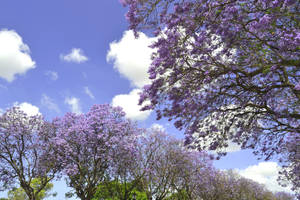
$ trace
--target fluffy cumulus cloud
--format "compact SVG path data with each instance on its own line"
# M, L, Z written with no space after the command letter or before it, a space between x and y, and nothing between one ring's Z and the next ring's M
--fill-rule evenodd
M132 31L125 31L120 41L115 41L110 44L110 48L107 54L107 61L112 62L114 67L121 75L130 80L132 86L142 88L145 84L149 84L150 82L147 71L151 63L151 55L153 51L149 46L154 40L154 38L149 38L144 34L140 32L139 38L136 39Z
M60 112L60 110L57 104L54 103L54 100L49 97L45 94L43 94L41 100L41 105L47 107L49 110L54 111L58 113Z
M58 73L54 71L49 71L51 70L45 72L46 77L47 76L52 80L54 81L58 79Z
M84 87L84 91L86 95L87 94L91 99L95 99L95 97L88 87Z
M60 58L64 61L68 62L81 63L86 62L88 59L89 58L85 56L83 50L82 50L79 48L74 48L70 50L72 51L71 52L65 55L63 54L60 55Z
M19 108L27 114L27 115L32 116L37 115L41 115L40 111L39 113L39 108L31 104L26 102L20 103L16 102L15 104L14 102L14 106L21 107Z
M82 112L82 110L80 104L80 100L78 98L74 97L70 97L69 99L69 97L65 99L65 103L68 104L71 109L72 112L77 114L81 114Z
M140 111L141 107L138 103L139 97L139 93L142 91L139 89L134 89L128 94L121 94L114 97L112 101L112 105L114 106L118 106L122 107L126 114L126 117L133 120L145 120L151 113L151 111Z
M238 170L239 174L245 177L253 180L266 186L266 188L274 192L280 191L291 192L291 190L287 187L282 187L278 184L277 180L279 171L280 171L280 166L275 162L261 162L256 165L253 165L246 168L247 169Z
M24 74L29 70L35 68L35 63L32 59L30 55L30 50L28 46L24 43L21 36L13 30L0 30L0 78L2 78L9 82L12 82L17 74Z

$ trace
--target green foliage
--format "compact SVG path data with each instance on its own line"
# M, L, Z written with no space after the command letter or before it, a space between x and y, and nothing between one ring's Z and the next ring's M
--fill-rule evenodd
M25 193L24 189L20 187L21 188L14 188L14 189L9 191L8 194L8 200L28 200L27 194Z
M165 200L190 200L190 198L188 196L187 192L184 190L180 190L182 191L179 191L175 193L174 193L170 196L165 198Z
M123 184L117 181L111 181L109 182L103 183L100 185L99 185L96 193L93 199L91 200L122 200L125 193L126 193L127 188L130 188L132 184L133 183L129 183ZM137 188L135 188L130 191L127 191L129 194L127 200L147 200L147 196L146 193Z
M8 200L28 200L28 197L26 193L23 188L19 187L21 188L14 188L14 189L9 191L8 194ZM39 192L36 198L36 200L42 200L52 195L52 196L56 196L56 193L51 194L49 193L52 189L53 188L53 184L52 183L48 183L44 189ZM34 179L33 179L30 185L34 189L34 193L36 193L39 187L40 189L41 187L41 183L40 179L36 178Z

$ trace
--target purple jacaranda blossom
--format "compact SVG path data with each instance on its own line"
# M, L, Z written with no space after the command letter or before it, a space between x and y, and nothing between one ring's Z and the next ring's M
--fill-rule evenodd
M52 139L52 145L55 146L55 155L57 160L60 161L63 168L63 175L67 176L67 184L75 190L77 197L83 200L88 200L92 199L99 184L105 180L115 163L121 155L125 155L128 160L134 159L135 152L135 139L142 129L138 129L135 124L125 118L125 114L121 108L108 105L94 105L87 113L83 114L67 113L64 117L54 119L53 124L56 129L56 137Z
M46 186L49 182L55 178L57 174L61 169L60 164L53 159L53 146L49 145L49 140L54 137L54 129L49 122L45 121L41 115L30 116L25 113L18 107L12 107L0 116L0 190L6 189L10 189L14 187L21 187L25 192L29 200L36 200L40 193ZM40 180L41 184L40 184L34 188L31 183L36 178Z
M298 88L300 70L299 29L299 1L293 0L239 0L235 1L175 0L167 1L157 0L133 0L127 2L129 27L138 35L138 31L149 30L158 30L157 39L151 46L155 50L149 72L152 82L142 93L140 103L144 105L143 110L155 109L159 118L165 117L173 121L178 129L184 129L187 135L192 135L195 141L189 144L196 144L197 140L209 140L211 149L219 150L225 147L232 140L243 148L252 148L255 154L267 160L275 156L289 154L283 151L287 136L292 133L300 134L300 96ZM218 133L210 128L212 122L218 125ZM199 132L206 133L194 137ZM195 148L202 149L201 144Z
M194 195L197 191L196 186L205 186L208 181L209 177L214 176L214 170L209 155L205 151L201 152L187 149L183 145L183 141L175 138L169 135L164 131L160 129L154 128L147 130L146 134L139 138L138 152L137 157L137 166L135 170L135 177L139 178L143 191L145 191L148 199L162 199L166 196L170 196L172 193L181 192L190 186L190 192ZM197 198L191 198L194 199L198 199L202 196L198 196Z
M300 81L295 85L294 89L300 91Z

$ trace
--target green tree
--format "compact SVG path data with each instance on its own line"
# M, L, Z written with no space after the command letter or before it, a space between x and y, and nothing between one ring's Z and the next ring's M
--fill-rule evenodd
M91 200L123 200L124 198L124 195L123 195L127 187L131 187L127 185L131 185L133 183L129 183L123 184L117 181L109 181L111 182L106 182L99 185L96 193L93 199ZM124 199L130 200L147 200L147 196L145 192L144 192L139 188L136 187L130 191L129 197L128 199L126 198Z
M14 189L9 191L8 194L8 200L27 200L29 199L26 193L22 187L18 187L20 188L14 188ZM50 193L53 187L53 185L52 183L48 183L44 188L44 189L39 192L36 198L36 200L42 200L50 196L56 196L56 193ZM30 185L34 190L35 193L40 187L41 189L41 180L37 178L33 179Z

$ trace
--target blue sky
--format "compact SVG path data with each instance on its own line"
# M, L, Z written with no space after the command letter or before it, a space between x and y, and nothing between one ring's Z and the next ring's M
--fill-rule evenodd
M139 108L136 104L138 97L138 93L143 84L149 82L146 72L150 62L150 57L152 50L147 47L154 39L141 33L139 40L134 39L132 32L127 31L127 23L124 16L126 11L117 0L88 0L84 1L74 0L28 0L24 1L10 0L1 2L0 15L0 111L17 104L29 113L42 113L49 120L56 116L61 116L68 112L86 112L94 104L101 104L106 103L122 106L127 113L127 117L137 121L141 127L161 126L168 132L178 137L183 137L183 133L175 129L172 124L164 120L156 121L154 113L146 112L139 112ZM240 174L266 184L271 190L281 190L275 181L278 165L274 162L258 162L250 151L239 151L237 147L232 146L230 154L219 161L215 162L215 166L221 169L233 168L239 170ZM63 180L55 183L54 191L58 192L58 197L49 199L64 199L64 194L68 189ZM0 197L6 196L6 192L1 192Z

